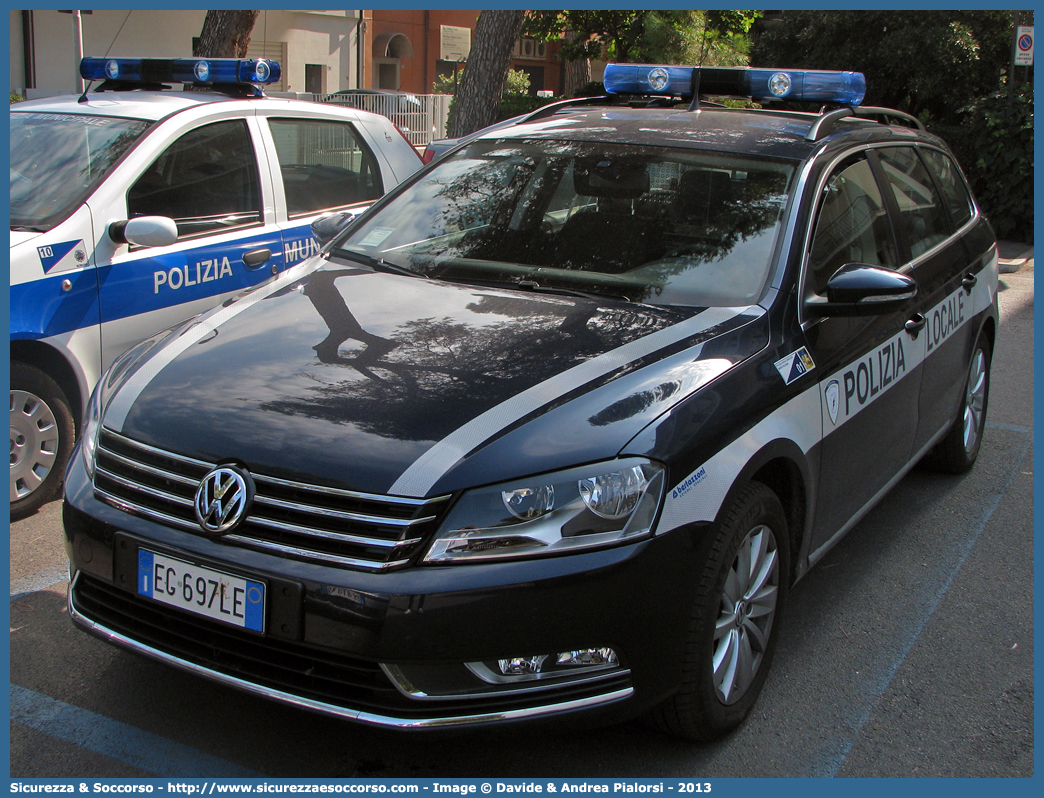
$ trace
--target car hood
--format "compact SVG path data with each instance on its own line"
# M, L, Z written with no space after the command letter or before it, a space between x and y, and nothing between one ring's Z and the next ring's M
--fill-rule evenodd
M761 308L671 308L459 285L328 264L301 278L285 275L183 328L136 368L108 404L103 425L142 443L210 462L237 462L258 474L372 493L423 496L615 456L638 431L676 402L764 345L754 336L732 334L764 316Z

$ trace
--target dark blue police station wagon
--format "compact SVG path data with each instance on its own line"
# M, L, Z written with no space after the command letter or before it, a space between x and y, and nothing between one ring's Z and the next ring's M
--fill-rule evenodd
M217 309L143 342L116 362L96 388L66 483L65 527L73 577L68 604L74 623L111 643L256 694L368 724L402 728L457 727L586 714L587 720L646 713L664 728L696 740L726 733L745 718L765 683L789 589L919 460L956 473L972 467L982 441L998 312L996 241L947 146L904 113L860 106L865 84L860 74L612 65L606 71L607 97L560 105L462 144L373 206L315 256ZM755 97L765 110L724 109L703 99L722 95ZM813 101L816 113L772 110L773 99Z

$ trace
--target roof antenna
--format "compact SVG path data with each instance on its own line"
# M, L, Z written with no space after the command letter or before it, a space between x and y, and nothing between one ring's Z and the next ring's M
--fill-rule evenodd
M692 81L692 86L693 96L688 111L695 111L700 109L699 89L701 73L701 68L698 67L693 70Z
M122 31L130 17L132 10L128 10L127 15L124 20L119 29L114 36L112 41L102 57L108 56L116 40ZM85 103L89 102L87 94L94 81L92 80L85 84L84 92L78 100L77 103Z

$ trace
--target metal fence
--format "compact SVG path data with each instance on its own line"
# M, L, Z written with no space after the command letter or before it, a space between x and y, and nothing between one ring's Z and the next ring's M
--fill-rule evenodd
M386 116L399 128L414 146L423 147L431 140L445 137L451 95L418 95L402 93L376 94L345 92L318 99L323 102L361 109Z

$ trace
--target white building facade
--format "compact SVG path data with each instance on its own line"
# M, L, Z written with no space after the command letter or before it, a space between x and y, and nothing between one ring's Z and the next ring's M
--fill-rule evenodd
M78 38L82 43L82 56L163 57L191 57L193 40L202 30L206 10L97 10L80 12L78 26L76 14L52 10L10 10L10 91L30 98L78 91ZM314 11L261 10L251 36L248 56L279 60L283 69L282 83L271 86L273 90L324 94L359 86L360 62L358 42L365 32L362 10Z

